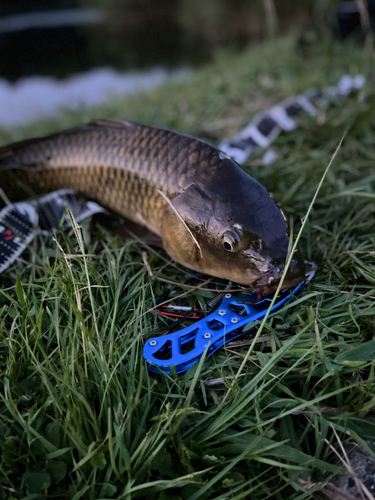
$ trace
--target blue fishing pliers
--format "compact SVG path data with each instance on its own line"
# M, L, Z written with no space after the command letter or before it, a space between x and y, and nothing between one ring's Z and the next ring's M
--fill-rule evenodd
M266 298L255 304L257 293L244 298L237 298L230 293L226 293L218 309L191 325L168 335L148 339L144 347L143 354L150 370L155 372L162 371L171 374L171 366L178 373L182 373L198 362L206 350L207 356L211 355L226 343L241 335L247 324L246 332L253 329L266 314L273 298ZM278 296L270 312L272 314L292 300L298 297L315 273L315 270L308 272L306 280L292 290L284 290Z

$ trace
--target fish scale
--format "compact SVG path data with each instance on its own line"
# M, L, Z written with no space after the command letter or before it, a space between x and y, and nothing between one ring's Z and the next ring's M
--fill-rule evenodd
M161 189L171 200L186 187L181 179L189 180L183 174L187 167L186 158L191 152L195 153L194 160L198 157L199 142L187 137L181 141L177 135L169 131L130 124L121 127L116 125L111 127L107 126L88 125L78 132L70 131L52 136L45 141L33 143L27 147L18 149L15 153L2 160L3 167L15 163L20 166L29 165L28 171L19 172L20 178L36 193L52 191L62 186L76 190L128 218L137 221L132 212L134 209L144 211L143 217L149 218L148 227L160 235L160 210L166 203L157 191ZM2 182L10 199L16 200L9 191L6 180ZM190 173L195 173L194 165L189 165Z

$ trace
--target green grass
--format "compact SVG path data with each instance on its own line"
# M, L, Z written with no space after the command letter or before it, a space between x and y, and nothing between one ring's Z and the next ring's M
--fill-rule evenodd
M133 499L308 499L327 481L346 470L332 449L341 452L338 441L361 444L374 456L375 425L374 414L375 253L375 97L371 80L364 91L322 111L317 119L306 118L295 132L281 135L275 143L281 158L271 166L260 165L261 151L249 159L246 169L269 189L282 206L296 234L322 176L343 134L347 131L343 144L325 179L298 244L305 257L318 262L319 270L303 296L267 321L261 334L269 339L256 345L242 368L242 377L227 379L223 385L209 387L204 383L215 378L236 376L250 346L222 349L181 376L149 374L141 356L144 340L167 324L153 310L156 300L168 286L158 278L184 283L185 270L169 261L163 252L115 237L102 225L86 221L73 231L50 238L38 237L24 254L0 277L0 365L2 381L0 409L0 498ZM223 54L211 65L196 72L189 81L160 88L150 94L119 100L99 109L67 114L23 128L0 131L1 144L82 123L92 118L109 116L172 128L216 142L241 130L256 112L277 101L313 86L323 87L336 83L343 73L370 72L374 60L360 49L322 44L302 61L287 40L253 48L240 55ZM181 299L202 306L213 292L193 289ZM155 278L151 279L141 257L145 250ZM174 297L188 290L177 286L170 296Z

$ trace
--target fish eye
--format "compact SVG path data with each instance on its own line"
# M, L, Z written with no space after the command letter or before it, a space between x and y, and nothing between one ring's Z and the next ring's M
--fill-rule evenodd
M239 240L238 236L234 233L230 232L227 232L223 234L222 239L222 243L225 250L229 252L233 252L234 251L237 244L238 244Z
M223 244L225 249L229 251L233 251L233 247L231 243L227 241L225 241L225 239Z
M254 250L258 250L262 248L262 244L260 240L256 240L252 242L251 246L252 246Z

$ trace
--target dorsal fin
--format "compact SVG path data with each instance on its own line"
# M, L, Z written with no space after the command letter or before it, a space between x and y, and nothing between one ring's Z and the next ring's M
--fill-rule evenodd
M106 118L104 119L95 119L87 123L87 126L108 127L115 127L119 128L128 127L133 127L137 126L137 124L129 121L123 121L115 119Z

